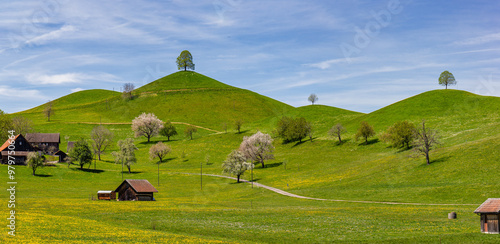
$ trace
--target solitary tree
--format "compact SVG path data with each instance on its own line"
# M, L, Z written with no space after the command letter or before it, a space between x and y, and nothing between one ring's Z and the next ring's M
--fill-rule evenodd
M237 133L241 133L241 126L243 125L243 121L241 119L237 119L237 121L236 119L234 123L235 127L235 129L239 132Z
M317 95L313 93L314 94L310 94L309 98L308 96L308 102L309 100L312 104L313 106L315 102L319 100L318 99Z
M178 70L184 69L185 72L188 69L194 70L195 69L195 65L193 62L193 58L191 54L188 50L183 50L177 59L176 61L178 68Z
M32 170L33 177L34 176L37 168L42 167L45 160L45 157L40 153L42 152L29 152L27 158L27 160L28 168L29 166Z
M197 132L197 128L195 126L191 125L190 125L186 127L185 131L185 135L189 137L190 137L191 141L193 138L193 133L196 133Z
M127 100L128 100L133 98L132 92L135 88L135 87L133 83L125 83L123 86L123 98Z
M50 118L53 114L54 116L53 105L52 101L49 101L46 105L44 110L43 112L45 116L48 120L46 121L50 122Z
M31 133L34 131L33 126L33 122L30 120L22 116L17 116L13 118L12 119L13 129L15 130L17 134L21 134L26 135L27 133Z
M164 125L164 127L159 131L160 135L167 137L168 141L170 141L170 137L177 135L179 133L176 130L175 126L169 121L167 121Z
M400 121L388 128L388 129L384 135L383 137L384 141L391 143L393 147L404 147L407 149L409 149L412 142L413 142L414 136L415 126L413 123L406 121Z
M148 142L150 142L150 138L154 136L158 135L159 132L163 127L164 122L159 119L152 113L142 113L141 115L135 118L132 122L132 129L135 133L135 137L144 136L148 139Z
M135 156L135 152L138 148L135 146L134 141L132 138L128 138L123 140L119 140L117 144L119 148L119 151L115 152L112 153L115 158L116 163L120 162L123 164L121 165L126 165L128 169L128 172L131 173L131 165L132 165L137 161Z
M426 158L427 165L431 164L430 163L430 160L429 153L436 144L439 144L438 139L438 132L434 130L428 129L425 126L425 121L422 122L422 127L417 129L415 129L414 134L416 142L414 148L416 152L425 156Z
M359 129L355 136L356 140L358 140L358 138L362 137L365 139L365 143L368 144L368 138L369 138L375 135L375 132L372 126L367 123L366 121L362 121Z
M93 144L92 144L94 151L98 156L98 159L101 160L101 155L111 143L114 137L113 133L103 126L99 124L99 126L94 127L91 133L91 139L93 140Z
M439 78L439 84L445 86L446 88L444 89L447 89L447 86L450 85L455 85L456 83L456 81L452 73L446 70L447 71L442 72Z
M329 135L333 137L337 137L339 141L339 145L340 143L341 145L342 141L341 135L346 132L345 128L341 125L343 124L338 123L329 130Z
M160 160L157 162L158 168L158 186L159 184L159 170L160 164L161 164L163 159L167 154L171 152L171 148L167 145L163 144L162 142L158 142L158 143L154 145L150 148L149 153L151 160L158 158Z
M233 150L227 157L222 166L223 168L223 172L226 173L233 175L237 177L237 182L239 183L240 182L240 178L244 173L245 171L253 168L254 167L252 163L250 163L246 162L246 158L245 157L241 152L237 150Z
M92 159L93 157L91 149L87 142L85 140L81 139L75 143L73 148L71 149L70 154L71 159L79 164L81 169L83 169L84 164L91 164Z
M264 160L274 159L273 150L274 152L273 140L269 134L264 134L259 131L257 133L249 137L244 137L242 143L240 144L239 151L245 156L246 160L250 160L256 162L261 163L262 167L265 168Z

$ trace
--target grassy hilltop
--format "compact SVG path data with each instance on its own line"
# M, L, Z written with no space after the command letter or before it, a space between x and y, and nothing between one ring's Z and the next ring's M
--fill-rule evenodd
M89 201L89 195L95 195L97 190L114 190L122 180L121 165L115 164L109 152L117 149L114 144L99 162L83 171L74 166L61 165L39 169L36 177L30 175L30 169L17 167L16 176L19 182L19 240L40 243L61 240L92 242L137 242L248 243L319 243L346 242L455 243L459 242L494 243L497 236L480 234L479 218L471 212L487 198L500 196L500 183L493 175L500 167L500 98L481 96L458 90L435 90L412 97L367 114L321 105L313 105L296 108L250 91L229 86L194 72L178 72L134 90L134 100L125 101L118 92L99 90L77 92L53 101L55 114L48 123L42 114L44 105L19 113L33 120L39 132L61 132L63 150L66 142L63 136L70 136L69 140L88 139L91 130L100 121L115 134L115 141L133 136L129 122L143 112L154 112L160 119L174 121L180 134L167 143L164 137L154 137L149 145L145 138L136 138L138 163L132 166L132 174L124 173L125 179L148 179L159 191L156 202L115 202ZM282 144L280 140L275 140L275 160L270 160L266 169L257 165L252 174L257 182L303 196L344 201L320 201L292 198L246 184L236 184L233 180L203 176L203 190L200 186L200 163L204 173L221 174L221 163L233 149L237 149L243 137L260 130L270 134L281 116L304 117L314 125L315 140L301 143ZM441 144L431 152L432 165L426 165L424 159L413 157L413 152L392 148L376 139L387 127L400 120L408 120L417 124L424 119L429 127L439 130ZM158 141L165 141L173 150L160 166L161 185L157 185L157 166L148 156L149 147ZM370 122L378 133L368 146L355 141L353 137L361 121ZM326 133L335 123L342 123L347 129L344 144L340 145ZM181 133L186 126L183 122L204 127L190 141ZM236 118L244 121L243 134L237 134L231 125ZM417 204L404 205L354 202L348 201L367 201ZM458 212L458 220L448 220L446 214L452 211ZM7 192L2 192L0 204L6 206ZM229 128L228 133L222 133L221 124L226 122ZM7 243L11 240L3 236L0 240ZM251 179L248 171L242 178ZM7 182L5 173L0 178Z

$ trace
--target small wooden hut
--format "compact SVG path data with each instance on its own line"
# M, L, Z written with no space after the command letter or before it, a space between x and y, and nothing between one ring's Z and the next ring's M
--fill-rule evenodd
M500 207L500 198L489 198L473 212L480 215L481 225L481 232L485 233L496 234L500 233L499 225Z
M116 192L114 191L99 191L97 192L98 198L98 200L115 200L116 198Z
M114 191L118 193L118 201L155 201L153 194L154 192L158 192L150 182L146 180L135 180L127 179L122 182L119 187Z

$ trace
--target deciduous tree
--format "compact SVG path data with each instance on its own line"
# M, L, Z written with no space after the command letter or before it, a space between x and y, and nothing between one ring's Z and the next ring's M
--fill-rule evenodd
M446 87L446 90L448 85L452 85L456 84L456 81L452 73L446 70L442 72L439 78L439 84Z
M114 135L113 133L103 126L99 124L99 126L94 127L91 133L91 138L93 142L92 147L93 145L94 152L98 155L98 159L101 160L101 156L108 146L111 145Z
M168 141L170 141L170 137L177 135L178 133L175 126L169 121L167 121L164 125L164 126L160 131L160 135L167 137Z
M235 128L238 132L238 134L241 133L241 128L243 124L243 121L241 119L237 119L237 121L236 119L234 123L235 127Z
M119 148L119 151L115 152L112 153L115 158L115 163L121 162L122 164L127 166L129 174L130 172L131 174L131 165L133 165L137 160L135 156L135 152L138 148L135 146L134 141L132 138L127 138L123 140L119 140L117 144Z
M13 124L12 119L10 119L1 109L0 112L0 137L2 141L9 137L10 136L9 131L13 129ZM19 134L19 132L15 131L15 134Z
M132 92L135 88L135 85L132 83L125 83L123 86L123 98L127 100L129 100L133 98L133 96Z
M240 144L239 151L245 156L246 160L250 160L256 162L261 163L262 167L265 167L264 161L270 159L274 159L273 150L274 152L273 140L269 134L264 134L259 131L257 133L249 137L244 136L242 143Z
M223 172L229 174L233 175L237 177L237 181L239 184L240 180L240 177L244 174L246 170L252 169L254 167L252 163L250 163L246 162L246 158L245 157L241 152L237 150L233 150L227 157L223 164L222 163Z
M318 98L316 94L312 93L314 94L310 94L309 98L308 96L308 102L309 100L312 104L313 106L315 102L318 101L319 98Z
M375 132L372 126L367 123L366 121L362 121L359 129L355 136L356 140L361 137L365 139L365 143L368 144L368 138L369 138L375 135Z
M276 134L286 142L290 142L297 141L301 142L301 140L309 135L312 135L312 129L313 131L312 125L305 120L305 118L297 118L293 119L285 116L280 119L277 124Z
M46 104L45 108L43 112L45 116L46 118L47 116L47 121L50 122L50 117L54 115L53 107L53 103L54 102L50 101Z
M193 138L193 133L196 133L197 132L197 128L195 126L191 125L187 126L185 130L185 135L189 137L190 137L191 141Z
M30 120L22 116L17 116L12 119L13 128L16 132L17 134L21 134L26 135L27 133L31 133L34 131L33 126L33 122Z
M150 138L154 136L158 135L159 132L163 127L164 122L159 119L152 113L142 113L141 115L135 118L132 122L132 129L135 133L135 137L144 136L148 139L148 142L150 142Z
M157 162L158 168L158 186L160 182L159 178L160 173L159 175L160 164L161 164L163 159L167 154L171 152L171 148L167 145L163 144L162 142L158 142L158 143L152 146L149 151L150 159L153 160L157 158L160 160Z
M28 167L32 169L32 173L34 177L35 175L36 169L44 166L45 158L41 153L42 152L29 152L27 157L27 161Z
M183 50L177 59L176 61L178 69L179 70L184 69L185 72L188 69L195 70L195 65L193 62L193 58L191 54L188 50Z
M416 152L425 156L426 158L427 165L431 164L430 163L430 159L429 154L430 152L436 144L439 144L438 137L438 133L436 130L432 130L425 127L425 121L422 122L422 127L420 128L415 129L414 133L415 139L416 140L414 148Z
M340 144L342 143L342 139L341 137L346 131L346 129L342 126L343 125L339 123L335 125L328 131L329 135L333 137L337 137L339 141L339 145Z
M89 145L85 140L81 139L75 143L73 148L71 149L70 154L71 159L79 164L81 169L83 169L84 164L91 164L93 156L92 153L91 149Z
M404 147L408 149L413 141L414 137L415 126L413 123L406 121L400 121L389 127L383 136L383 140L391 144L395 147L401 148Z

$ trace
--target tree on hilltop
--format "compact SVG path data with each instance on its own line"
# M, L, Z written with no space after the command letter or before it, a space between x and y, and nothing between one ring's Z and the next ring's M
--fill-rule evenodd
M188 69L194 70L195 69L195 65L193 62L193 58L191 54L188 50L183 50L177 59L176 61L178 68L178 70L184 69L185 72Z
M316 94L312 93L314 94L310 94L309 98L308 96L308 102L309 100L312 104L313 106L315 102L318 101L319 98L318 98Z
M439 78L439 84L445 86L446 88L444 89L447 89L447 86L450 85L455 85L456 83L456 81L452 73L446 70L447 71L442 72Z

